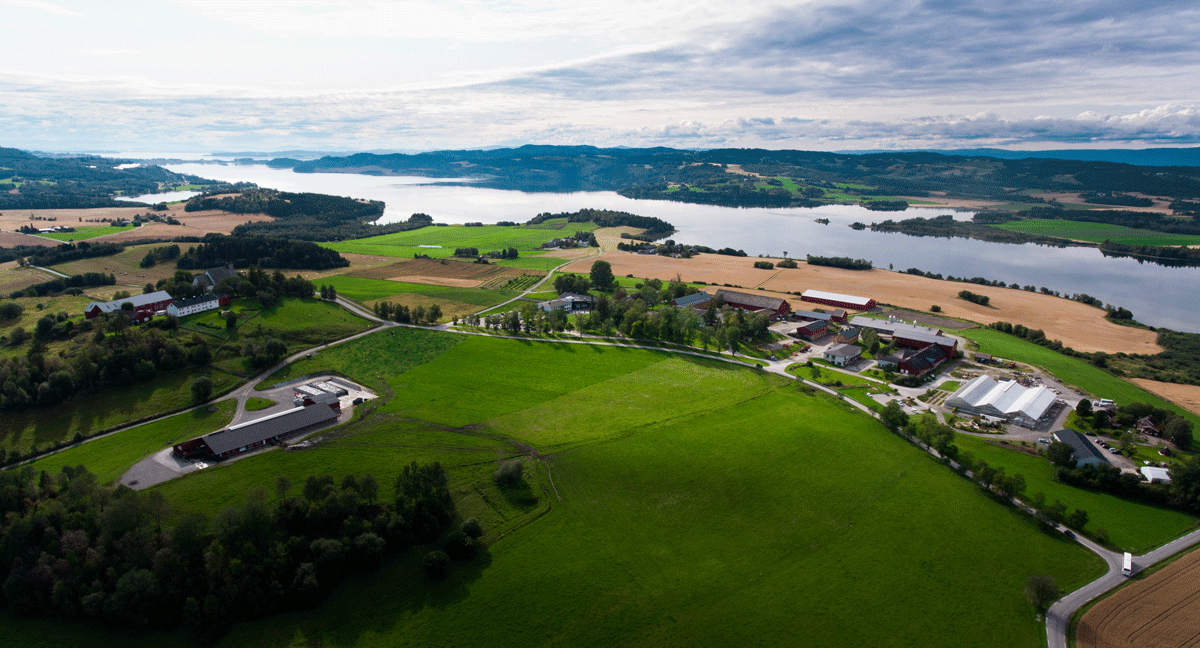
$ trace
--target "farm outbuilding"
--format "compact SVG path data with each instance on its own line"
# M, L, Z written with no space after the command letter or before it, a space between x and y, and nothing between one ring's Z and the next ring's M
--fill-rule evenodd
M828 328L828 322L819 320L805 323L797 327L794 332L794 336L810 341L825 335Z
M704 292L697 292L690 295L687 295L673 299L672 303L676 307L682 308L705 309L708 303L713 297L711 294Z
M809 289L803 292L801 297L802 301L824 304L838 308L858 310L867 310L876 306L875 299L814 290Z
M856 346L847 344L837 344L832 346L824 352L823 359L837 366L845 366L853 362L861 356L862 349Z
M1151 483L1159 483L1170 484L1171 480L1168 469L1159 467L1147 466L1139 468L1139 472Z
M202 457L222 459L277 442L288 436L335 421L340 414L340 409L328 404L316 404L305 407L297 407L223 429L174 446L174 452L184 457ZM326 397L333 395L322 392Z
M1071 446L1074 458L1079 466L1090 465L1110 465L1109 461L1097 447L1088 441L1084 435L1074 430L1064 429L1052 433L1056 440Z
M174 317L182 317L197 313L229 306L232 300L229 296L211 293L204 295L175 301L166 308L167 314Z
M91 319L103 314L122 310L122 303L132 303L134 313L145 314L145 318L134 318L138 319L147 319L158 311L167 309L174 301L170 294L164 291L157 291L146 294L141 294L122 299L105 302L90 302L84 309L85 319Z
M784 299L721 289L715 294L723 298L724 302L731 307L752 312L765 311L770 317L777 318L791 313L791 305Z
M1033 427L1048 412L1058 398L1054 392L1043 386L1027 388L1012 380L1000 382L984 374L975 378L965 384L945 401L945 406L953 410L973 414L1000 418L1025 427Z

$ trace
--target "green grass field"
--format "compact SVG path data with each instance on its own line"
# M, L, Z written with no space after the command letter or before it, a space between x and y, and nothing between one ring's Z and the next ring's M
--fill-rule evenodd
M1200 236L1184 235L1130 228L1118 225L1051 219L1029 219L1000 224L995 226L1006 230L1100 243L1107 239L1119 243L1134 245L1151 245L1164 246L1200 244Z
M335 243L329 243L324 245L339 252L363 254L387 257L403 257L412 258L417 252L435 258L452 257L455 248L472 247L484 252L513 247L524 253L538 249L542 244L555 238L571 235L578 231L594 231L597 227L592 223L567 223L565 218L547 221L536 227L490 225L481 227L448 226L444 227L426 227L421 229Z
M37 234L40 236L60 241L75 241L86 240L130 230L135 228L135 225L119 226L106 225L104 226L81 226L75 227L75 232L56 232Z
M1094 556L999 504L921 452L835 399L803 394L788 380L746 369L653 351L489 339L407 329L382 332L326 350L293 373L336 370L395 395L354 424L329 431L315 449L296 453L273 452L192 474L160 487L180 509L211 513L286 473L297 483L310 473L376 473L389 497L391 477L406 462L438 460L449 468L461 515L477 515L497 540L485 555L436 586L424 586L413 554L401 556L378 574L348 582L318 609L238 626L222 646L393 646L453 643L466 645L557 644L573 645L660 644L1039 646L1043 630L1020 593L1029 573L1052 573L1067 590L1083 584L1103 570ZM499 493L488 478L498 455L518 452L520 442L546 456L544 462L527 460L527 490ZM17 645L36 645L36 625L5 621ZM179 644L175 634L128 638L131 645ZM69 625L51 631L64 645L78 644Z
M33 463L33 468L57 473L64 466L86 465L102 484L115 481L131 467L154 452L175 444L219 429L229 423L233 414L235 401L231 399L201 409L181 413L160 421L150 423L100 438L46 457Z
M225 647L490 645L704 645L1039 646L1045 631L1020 593L1029 574L1047 573L1072 590L1102 573L1103 564L1087 551L997 503L972 484L841 401L800 391L793 381L749 369L656 351L481 338L416 329L392 329L339 345L297 364L289 376L335 370L380 391L382 401L348 425L323 431L314 449L291 453L275 451L210 468L159 486L177 512L215 512L285 473L298 485L310 474L374 473L386 499L398 469L409 461L439 461L448 468L460 515L480 517L492 542L486 553L432 586L419 575L419 552L403 554L372 575L350 579L317 609L239 625L220 645ZM0 630L10 646L180 646L190 641L180 634L134 634L0 618ZM525 455L525 486L500 491L489 479L498 456Z
M1133 384L1125 381L1079 359L1072 358L1016 337L992 329L982 328L955 332L978 343L981 351L1004 358L1042 367L1064 382L1078 387L1100 398L1110 398L1121 404L1133 402L1142 402L1173 411L1191 420L1194 425L1200 426L1200 417Z
M1179 536L1195 527L1196 519L1181 512L1160 508L1102 493L1071 487L1054 480L1054 469L1048 460L995 446L975 437L957 433L955 442L962 451L969 451L976 457L995 467L1004 467L1007 475L1022 474L1026 480L1025 496L1029 497L1039 492L1045 493L1047 504L1059 499L1072 510L1083 509L1089 514L1088 532L1105 528L1112 543L1125 550L1140 554Z
M86 437L105 429L119 426L140 419L189 406L191 402L190 386L198 374L187 370L177 370L160 374L148 382L140 382L124 388L115 387L101 392L71 399L53 408L6 412L0 425L0 448L28 452L33 445L43 450L58 441L69 440L78 432ZM221 371L212 371L209 375L213 382L213 394L228 392L239 380Z

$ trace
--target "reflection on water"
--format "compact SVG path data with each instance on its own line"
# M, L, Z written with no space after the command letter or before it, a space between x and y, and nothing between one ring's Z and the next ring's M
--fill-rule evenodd
M871 259L876 267L900 270L912 267L947 275L985 278L1058 290L1065 294L1084 293L1133 311L1138 320L1153 325L1200 333L1200 268L1167 268L1130 259L1106 258L1095 248L1062 248L994 243L963 239L945 239L853 230L849 224L954 213L946 209L911 209L906 212L872 212L861 207L844 205L813 208L735 208L629 199L612 192L535 193L455 186L439 186L429 178L369 176L350 174L300 174L259 165L225 165L184 164L168 166L172 171L232 182L245 181L286 191L306 191L385 201L387 207L381 223L400 221L419 211L445 223L524 221L542 212L569 212L584 208L612 209L661 218L677 226L674 241L745 250L748 254L801 257L807 254ZM956 218L970 218L970 213L957 213ZM828 225L815 222L817 218L830 220Z

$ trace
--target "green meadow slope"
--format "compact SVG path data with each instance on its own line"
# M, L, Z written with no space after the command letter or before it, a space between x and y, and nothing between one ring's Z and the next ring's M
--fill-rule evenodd
M197 511L211 515L285 473L296 483L313 474L375 473L390 498L393 475L408 461L439 461L448 469L461 516L479 517L487 531L488 551L433 585L419 574L419 552L398 556L377 573L345 582L317 609L237 626L220 646L632 645L1039 646L1044 632L1021 593L1029 574L1051 574L1066 590L1078 587L1104 571L1098 558L1057 534L1048 534L843 402L802 391L793 381L724 363L645 350L473 338L421 330L393 330L330 348L294 371L300 375L323 369L344 373L377 389L384 396L351 424L324 432L314 450L269 453L203 470L160 487L178 513ZM0 619L0 631L13 646L181 645L183 635L83 633L78 626ZM499 489L489 479L499 457L524 456L526 480L518 487Z

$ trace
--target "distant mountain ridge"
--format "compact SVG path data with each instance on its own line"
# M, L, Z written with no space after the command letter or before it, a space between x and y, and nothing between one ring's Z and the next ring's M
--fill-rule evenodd
M976 157L988 157L1010 160L1027 159L1031 158L1120 163L1141 166L1200 166L1200 147L1183 148L1117 149L1071 149L1036 151L1009 150L990 148L968 149L915 149L899 151L872 150L866 151L841 151L846 154L868 154L902 152L925 152L953 156Z

